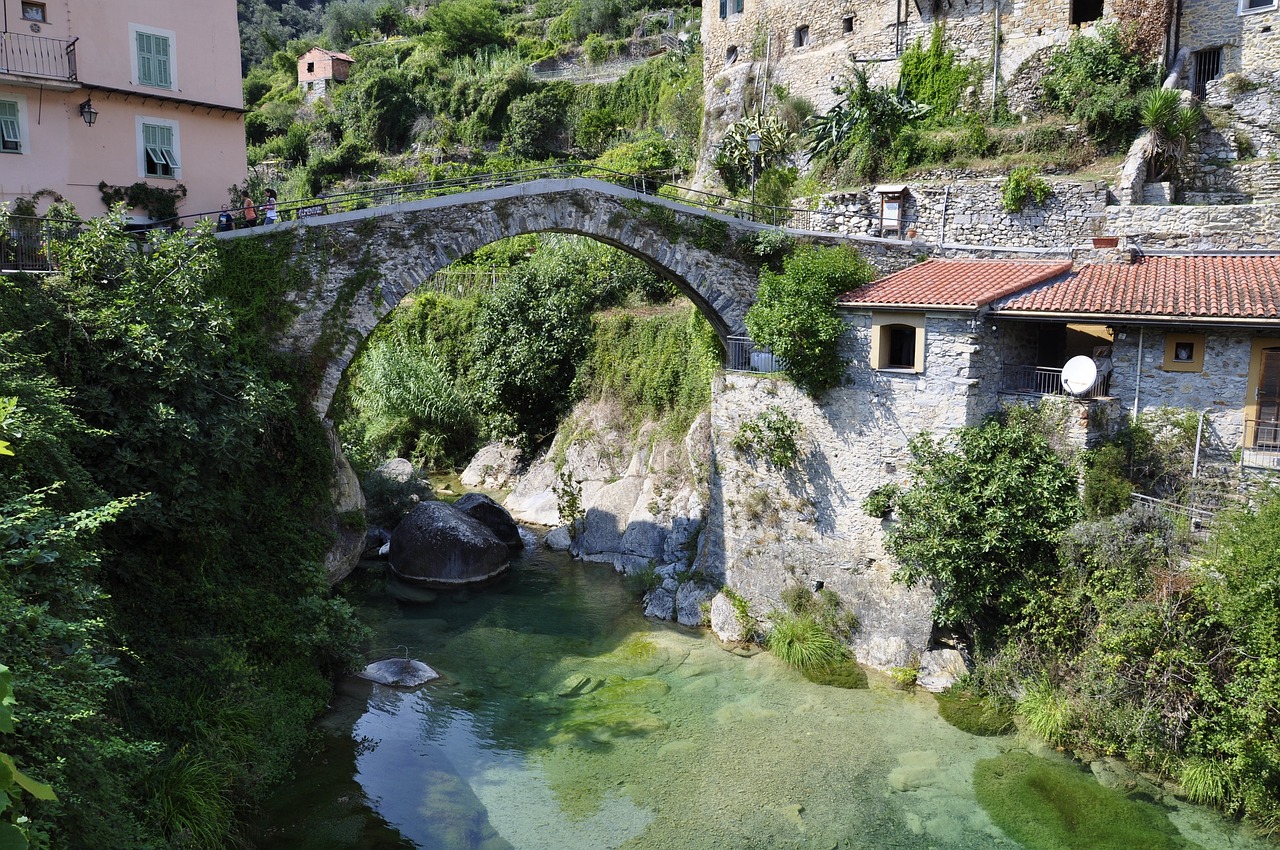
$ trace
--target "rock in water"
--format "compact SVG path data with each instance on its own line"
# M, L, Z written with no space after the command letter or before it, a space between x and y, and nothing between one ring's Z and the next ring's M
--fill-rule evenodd
M433 680L439 678L439 674L423 662L405 658L390 658L369 664L357 676L381 684L396 687L412 688Z
M457 587L488 581L501 573L508 567L509 547L486 526L467 514L442 502L428 502L417 505L392 533L389 555L392 573L405 581L433 587Z
M522 550L524 545L519 533L519 529L509 512L491 498L479 493L469 493L454 501L453 507L463 512L487 526L498 538L508 545L512 553Z

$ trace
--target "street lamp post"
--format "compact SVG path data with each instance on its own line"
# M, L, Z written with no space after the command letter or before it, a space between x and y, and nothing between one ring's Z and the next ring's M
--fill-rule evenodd
M751 216L753 221L756 221L755 198L755 187L758 156L761 146L761 138L758 132L752 132L747 138L748 147L751 154Z

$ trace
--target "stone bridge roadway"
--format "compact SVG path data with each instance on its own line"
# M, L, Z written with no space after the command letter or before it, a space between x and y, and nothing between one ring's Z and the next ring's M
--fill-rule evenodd
M282 347L318 359L324 374L313 404L325 418L341 376L359 347L384 316L423 281L461 257L499 239L534 232L555 232L584 235L621 249L647 263L696 305L722 338L745 334L744 316L755 298L759 269L743 251L738 238L763 230L767 226L694 207L597 179L574 177L539 180L307 218L217 235L221 238L261 237L295 231L294 262L308 273L309 283L289 295L299 312L282 340Z

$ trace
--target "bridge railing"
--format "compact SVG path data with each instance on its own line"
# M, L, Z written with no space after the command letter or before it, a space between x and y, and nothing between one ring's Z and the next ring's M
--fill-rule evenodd
M783 366L779 358L766 347L758 346L748 336L729 336L727 340L724 367L727 371L746 372L768 374L783 371Z
M684 187L647 175L628 174L584 163L564 163L519 170L364 188L348 192L277 202L277 210L280 220L305 219L310 217L384 206L547 179L594 178L620 185L641 194L658 196L689 206L771 226L808 230L813 227L813 212L807 209L765 205ZM158 226L191 226L205 220L216 220L222 209L184 215L158 224Z

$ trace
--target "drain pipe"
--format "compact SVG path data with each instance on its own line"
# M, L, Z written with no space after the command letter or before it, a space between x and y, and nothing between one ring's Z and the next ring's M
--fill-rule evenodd
M1194 455L1192 476L1193 480L1198 478L1198 468L1201 444L1201 438L1203 433L1205 417L1214 408L1206 408L1200 413L1196 437L1196 443Z
M1139 325L1139 339L1136 370L1135 385L1135 393L1132 416L1132 420L1136 425L1138 418L1143 353L1144 335L1144 326Z
M941 214L940 230L938 246L938 250L943 250L945 243L945 231L948 208L950 187L949 185L944 188L944 199Z

